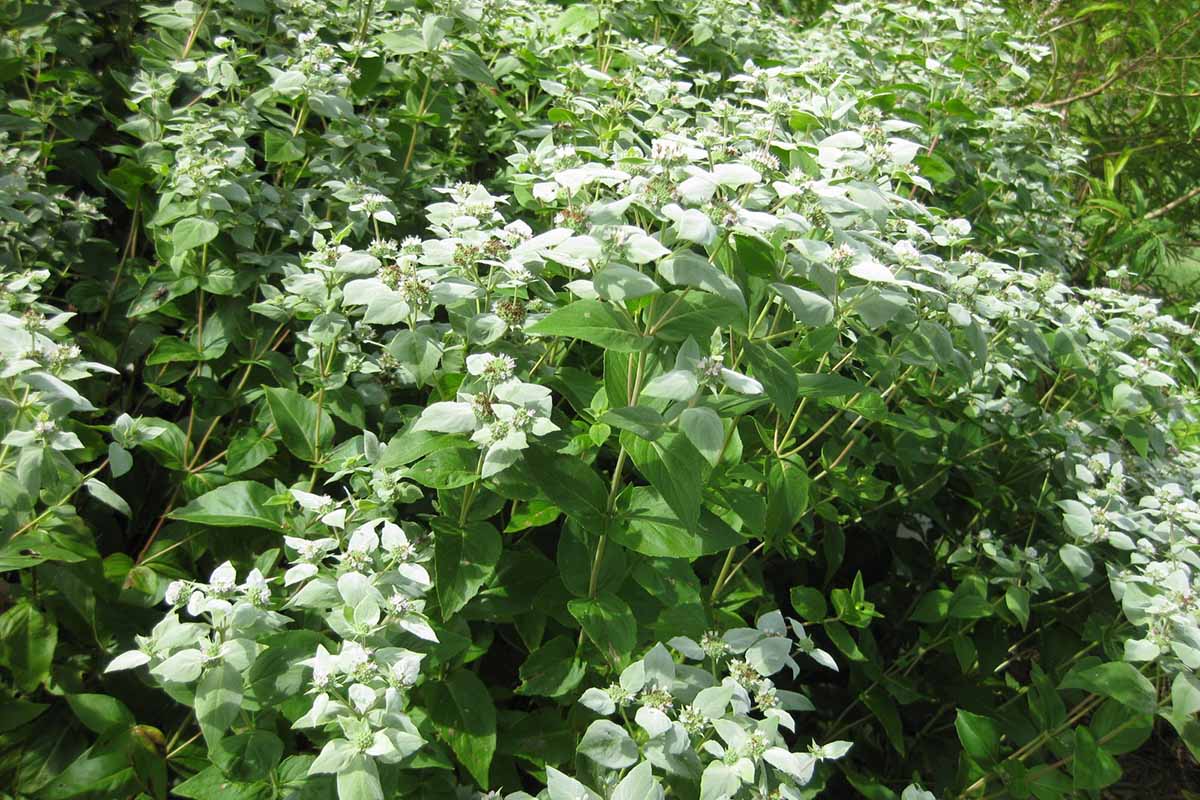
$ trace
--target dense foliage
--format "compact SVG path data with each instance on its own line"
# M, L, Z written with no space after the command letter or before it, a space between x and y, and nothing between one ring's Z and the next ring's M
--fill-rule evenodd
M1081 223L1093 261L1083 265L1078 276L1094 278L1103 271L1097 264L1124 264L1130 268L1136 281L1146 283L1185 305L1194 301L1200 275L1177 266L1200 248L1200 44L1200 3L1192 1L1123 0L1104 2L1085 0L1020 1L1022 11L1040 16L1053 52L1049 68L1040 72L1036 105L1056 111L1089 148L1086 166L1075 185Z
M0 469L0 795L15 798L606 798L1002 798L1098 796L1141 750L1200 753L1200 602L1197 598L1200 469L1191 327L1125 286L1121 265L1099 263L1073 194L1087 156L1053 107L1039 107L1053 53L1041 29L993 4L874 0L791 8L802 20L749 2L471 2L182 0L166 6L67 0L14 7L0 40L5 160L0 170L0 378L4 406Z

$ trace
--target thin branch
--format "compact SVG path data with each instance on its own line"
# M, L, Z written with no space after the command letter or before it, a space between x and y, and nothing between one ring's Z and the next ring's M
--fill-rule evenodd
M1157 218L1169 213L1198 195L1200 195L1200 185L1183 195L1156 209L1146 214L1144 218L1148 220Z

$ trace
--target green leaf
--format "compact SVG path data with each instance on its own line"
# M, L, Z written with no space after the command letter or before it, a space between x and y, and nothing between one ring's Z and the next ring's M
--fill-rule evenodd
M459 760L478 784L485 789L489 786L489 770L496 748L496 710L492 698L483 682L471 671L460 669L449 674L444 681L433 684L431 701L427 706L431 718L442 740L446 742Z
M560 697L574 691L586 674L586 665L578 658L575 642L565 636L559 636L545 643L529 655L519 669L520 685L516 693L524 695L537 695L549 697Z
M953 591L946 589L937 589L926 593L921 597L909 618L913 621L928 624L943 622L949 615L950 603L954 595Z
M789 458L774 460L771 464L767 482L767 508L764 534L764 538L774 541L789 534L808 509L810 480L803 463Z
M115 728L127 729L133 726L135 720L133 715L121 701L111 696L100 694L76 694L67 696L68 703L78 719L90 730L97 734L104 734Z
M776 283L771 286L783 299L795 317L797 321L803 324L818 327L830 324L834 317L834 305L827 299L821 295L781 283Z
M1000 734L996 723L990 718L959 709L954 723L960 741L964 749L973 759L985 766L993 764L999 759Z
M461 78L492 87L496 87L496 82L488 68L478 54L462 46L454 50L446 52L444 56L454 72Z
M809 587L793 587L790 591L790 597L793 607L799 615L809 622L821 620L827 616L827 605L823 594L820 590Z
M202 676L196 688L195 701L195 713L205 739L211 749L222 736L237 717L242 705L243 695L243 682L241 672L231 664L224 661L208 668Z
M1011 585L1006 589L1005 598L1006 606L1017 618L1024 630L1027 626L1030 614L1030 596L1028 590L1015 585Z
M841 622L831 621L823 624L823 628L826 634L840 651L853 661L866 661L866 657L857 644L847 628Z
M272 128L267 128L263 133L264 145L264 160L268 163L288 163L301 160L305 155L305 143L303 138L299 136L292 136L286 132Z
M280 532L284 531L284 510L282 506L267 504L276 494L271 488L253 481L241 481L224 485L197 498L184 507L170 513L169 518L212 527L255 527Z
M797 392L800 397L812 397L816 399L825 399L835 397L854 395L860 392L873 392L869 388L853 380L837 375L822 373L797 376Z
M635 352L646 349L652 340L639 333L629 318L621 314L610 305L600 301L584 299L576 301L554 311L528 328L528 332L542 336L561 336L579 339L615 352Z
M663 278L672 284L697 288L715 295L736 306L744 312L746 308L746 302L742 291L733 280L703 257L691 251L682 251L658 263L657 270Z
M57 643L58 629L52 620L26 599L22 599L0 617L0 664L11 671L16 687L24 692L31 692L50 677L50 669Z
M1126 662L1110 662L1086 667L1078 667L1070 672L1059 685L1059 689L1079 689L1113 699L1139 714L1154 714L1157 709L1157 693L1153 684L1132 665Z
M220 739L216 748L210 750L210 756L229 776L245 781L266 779L279 763L283 754L284 742L273 733L263 730L255 730Z
M677 517L687 526L692 527L698 522L702 506L702 493L711 468L708 463L684 435L669 432L652 443L625 431L620 439L640 473L654 486Z
M501 555L502 543L500 535L492 525L486 522L472 522L460 527L457 523L446 518L435 518L431 525L434 536L434 581L443 619L447 620L469 602L492 575Z
M99 479L91 478L86 481L85 485L91 495L109 507L128 517L132 517L132 512L127 502L118 494Z
M629 657L637 643L637 622L627 603L612 593L605 592L592 599L576 599L568 603L569 612L580 624L588 637L613 665L619 665Z
M746 340L742 345L744 355L753 370L753 374L762 384L773 405L784 414L790 414L794 408L798 395L799 386L795 369L790 362L769 344Z
M585 35L598 27L601 21L600 14L594 5L587 3L580 3L568 7L550 23L550 31L553 36L575 38Z
M191 217L177 221L172 230L172 245L177 254L202 246L215 239L219 233L219 226L210 220L195 217Z
M744 543L745 539L733 530L721 519L706 509L700 510L696 524L688 524L679 519L663 498L651 487L633 487L627 491L628 507L617 516L609 530L610 537L622 546L648 556L692 559L722 551Z
M725 439L725 431L720 416L709 407L692 407L684 410L679 418L679 428L695 448L712 466L716 466L720 459Z
M903 757L906 753L906 744L902 721L896 704L889 695L879 688L864 693L862 697L864 704L879 721L883 728L889 742L896 751Z
M1071 764L1074 786L1075 790L1098 790L1110 785L1120 779L1123 770L1112 755L1100 748L1087 726L1080 726L1075 729L1074 744L1074 758Z
M606 514L608 491L604 481L594 469L579 459L559 454L535 445L524 452L524 463L537 482L539 488L551 502L569 516L582 522L594 522Z
M592 722L582 737L578 749L579 753L589 758L601 766L610 769L623 769L637 762L639 755L638 746L624 728L606 719L600 719Z
M642 438L652 442L661 436L666 429L666 423L660 413L646 406L637 405L613 409L602 415L600 420L614 428L631 431Z
M281 388L265 388L264 393L276 427L279 431L284 444L298 458L311 463L317 461L323 452L327 452L333 440L334 426L331 416L313 401L292 390Z
M0 734L16 729L41 716L51 706L43 703L35 703L23 700L11 700L0 704Z

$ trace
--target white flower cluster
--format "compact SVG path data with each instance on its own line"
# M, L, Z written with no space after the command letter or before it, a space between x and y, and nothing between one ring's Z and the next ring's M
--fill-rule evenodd
M613 760L608 750L589 747L589 742L634 741L627 730L605 718L592 723L581 743L580 752L607 768L620 769L636 763L636 751L656 770L667 776L702 774L701 785L715 797L733 797L744 787L797 800L820 760L841 758L850 748L850 742L837 741L793 753L781 731L796 734L796 722L792 712L813 710L812 703L803 694L777 688L771 677L785 668L799 672L791 653L799 652L832 669L838 668L828 653L816 647L798 622L776 611L761 615L754 628L735 628L721 635L708 633L699 643L683 636L671 639L667 644L687 660L704 662L707 667L678 663L661 643L621 672L619 681L606 689L593 688L585 691L579 702L601 716L628 719L627 708L634 708L633 721L645 741L625 758Z

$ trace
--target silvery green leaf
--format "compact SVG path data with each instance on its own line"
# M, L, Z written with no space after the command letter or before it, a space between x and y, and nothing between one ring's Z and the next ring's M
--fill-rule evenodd
M936 800L936 796L931 792L921 789L913 784L909 784L903 791L901 795L901 800Z
M1078 580L1082 580L1093 572L1094 566L1092 558L1088 552L1073 544L1068 543L1061 546L1059 550L1059 556L1068 569Z
M629 771L613 791L609 800L661 800L662 790L657 784L653 776L652 765L647 761L643 761Z
M637 692L643 689L647 680L647 675L644 661L636 661L624 669L619 678L619 685L628 692Z
M868 258L858 261L849 267L848 273L865 281L879 283L896 283L896 278L891 269L877 260Z
M616 302L622 302L662 292L661 287L650 277L630 267L620 264L610 264L596 274L592 282L596 294L603 299Z
M347 739L335 738L326 743L308 770L308 775L313 775L327 773L335 773L344 769L356 755L357 751Z
M642 264L657 260L670 254L670 250L664 246L655 238L639 231L633 235L630 240L626 242L626 254L629 260L635 264Z
M693 639L683 636L676 636L668 640L667 645L688 658L696 660L703 660L706 656L704 651Z
M51 406L63 406L66 410L77 411L94 411L96 407L71 386L55 376L45 372L29 372L21 375L20 379L41 395L42 401Z
M776 696L781 708L790 711L810 711L815 710L815 707L810 699L804 695L797 692L776 689Z
M642 390L641 394L646 397L682 401L689 400L694 397L699 388L699 381L697 377L692 371L676 369L655 377L648 382Z
M643 660L646 682L653 682L661 688L669 688L675 678L675 663L669 652L664 645L658 643L649 651Z
M791 640L785 637L769 636L761 639L746 650L745 656L748 663L764 676L769 676L778 672L791 661L789 656L791 648Z
M616 706L611 696L606 692L598 688L593 687L586 690L580 698L579 702L587 708L600 715L607 716L614 714L616 711Z
M688 439L708 462L715 467L720 459L724 444L725 430L719 415L708 407L691 407L683 411L679 419L680 428ZM699 655L690 657L703 658L703 650ZM694 647L699 652L699 646Z
M547 778L547 788L550 800L604 800L599 795L575 779L563 773L551 766L547 766L546 770Z
M822 745L820 749L820 758L832 760L842 758L853 746L852 742L842 740L838 740Z
M672 284L697 288L717 295L736 305L744 310L747 306L741 290L733 280L703 257L691 251L683 251L659 262L657 268L662 277Z
M1149 640L1143 639L1127 639L1124 644L1124 660L1134 662L1152 661L1157 658L1160 653L1159 647Z
M718 686L709 687L698 692L691 705L697 712L711 719L715 719L723 717L733 696L734 688L725 684Z
M702 205L710 201L719 185L713 175L701 172L686 179L677 186L676 192L680 199L691 205Z
M85 485L91 495L95 497L106 505L116 510L127 517L133 516L128 504L122 497L101 481L95 478L86 480Z
M804 324L815 326L822 326L831 323L834 317L834 308L832 303L822 295L785 284L775 282L772 287L783 299L797 320Z
M711 244L715 241L717 233L716 227L706 214L696 209L689 209L680 214L675 220L674 228L679 238L705 246Z
M713 760L705 769L701 779L700 800L729 800L741 789L741 780L732 767L719 760Z
M199 649L185 649L173 654L161 663L151 669L152 674L164 681L180 683L191 683L199 678L202 670L203 656Z
M338 260L335 268L338 273L361 275L375 275L382 265L379 259L365 252L357 251L344 254Z
M637 744L623 728L608 720L594 720L584 734L578 746L578 752L594 761L601 766L611 769L623 769L637 762L639 753Z
M108 447L109 464L111 473L114 478L119 477L125 474L131 469L133 462L132 455L124 448L115 442L111 442Z
M337 580L337 588L342 600L350 607L354 607L364 599L372 596L379 597L378 592L374 588L370 578L359 572L349 572L340 576Z

